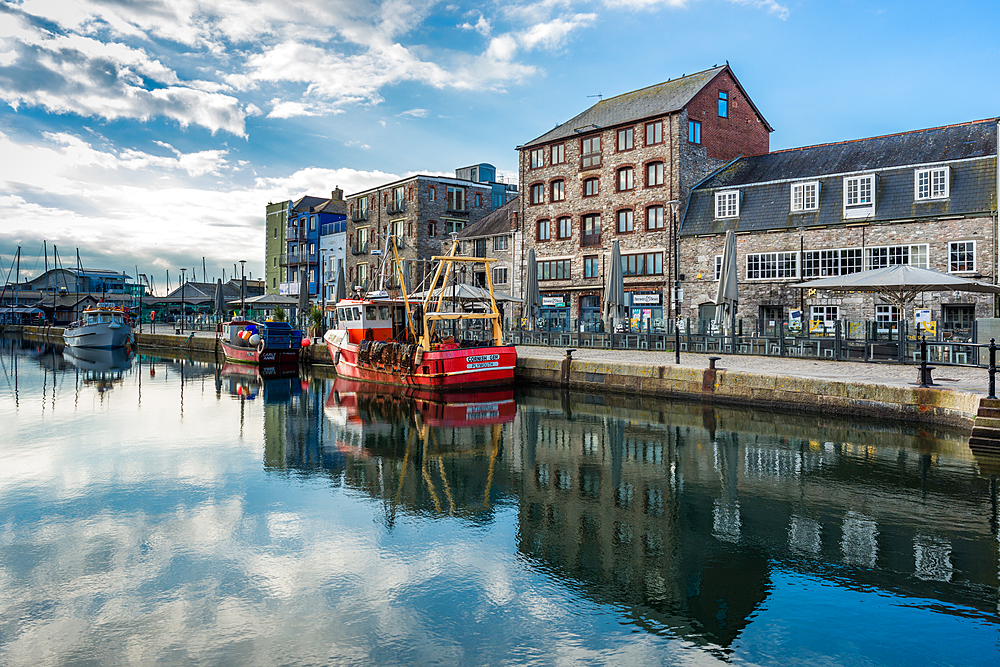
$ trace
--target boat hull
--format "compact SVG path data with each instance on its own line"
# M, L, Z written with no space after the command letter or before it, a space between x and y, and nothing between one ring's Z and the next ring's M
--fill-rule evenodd
M71 347L110 349L125 347L131 339L131 327L127 325L117 325L114 329L109 323L100 323L66 328L63 333L64 344Z
M274 366L292 364L297 364L299 357L299 350L286 348L282 349L268 348L259 349L255 347L234 346L223 340L219 339L226 359L241 363Z
M325 341L339 377L360 381L417 387L436 390L443 390L509 386L513 384L516 361L516 348L512 346L487 346L428 351L411 364L394 365L382 364L366 364L358 362L359 345L351 343L336 343L326 338Z

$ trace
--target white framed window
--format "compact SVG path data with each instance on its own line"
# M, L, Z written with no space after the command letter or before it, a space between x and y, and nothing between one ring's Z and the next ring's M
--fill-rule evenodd
M949 166L916 170L914 174L914 197L916 201L936 199L941 199L949 197Z
M798 252L779 252L748 254L746 258L746 280L788 279L798 277Z
M875 310L875 321L881 325L899 322L899 311L898 307L891 305L876 305Z
M716 255L714 258L714 281L721 281L722 263L723 255Z
M581 140L581 167L585 169L601 165L601 140L600 136L596 136Z
M876 179L874 174L844 177L844 219L866 218L875 216L875 187Z
M626 167L618 170L617 189L620 191L631 190L633 186L634 171L632 167Z
M738 191L726 191L715 193L715 218L722 218L739 217L739 198L740 192Z
M878 246L866 248L865 262L867 270L883 268L896 265L907 265L922 268L928 268L928 244L916 244L914 245Z
M556 202L565 200L565 181L561 180L556 180L551 183L551 201Z
M505 235L498 236L493 236L493 251L505 251L508 249L509 237Z
M949 242L949 272L955 273L976 271L976 241Z
M565 153L564 144L559 144L551 146L551 164L559 164L565 162Z
M791 199L790 210L793 212L800 212L817 210L818 206L820 185L818 181L791 184Z
M810 306L810 321L821 321L825 323L833 323L839 319L839 306L834 306L823 305L819 306Z
M498 285L507 284L508 280L508 269L505 267L498 267L493 269L493 284Z
M836 249L809 251L804 252L802 262L802 278L810 278L845 275L861 271L863 257L861 248Z
M634 132L633 128L619 129L617 135L617 150L620 151L628 150L633 148L633 138Z
M540 148L538 149L534 149L530 151L530 162L531 168L539 168L544 166L544 150Z

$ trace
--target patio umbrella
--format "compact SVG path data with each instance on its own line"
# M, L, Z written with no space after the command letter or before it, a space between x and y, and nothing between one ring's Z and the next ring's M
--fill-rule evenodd
M529 249L527 272L525 287L525 301L526 311L522 311L522 315L526 312L533 326L540 313L541 301L538 285L537 266L534 249Z
M722 259L720 278L716 300L716 321L720 326L724 325L727 321L732 322L735 329L735 318L738 299L737 272L735 234L732 229L726 232L724 249Z
M225 317L225 309L226 311L223 289L223 284L221 279L218 278L214 296L214 309L220 321Z
M959 292L1000 293L1000 286L983 283L953 275L906 265L897 265L878 269L858 272L851 274L804 282L791 285L798 288L877 293L902 310L920 293L948 291Z
M336 287L334 297L335 303L347 298L346 283L343 265L341 263L336 280Z
M603 315L608 318L611 326L610 330L614 332L619 319L627 317L627 308L625 304L623 277L619 242L615 240L612 245L610 267L604 293Z

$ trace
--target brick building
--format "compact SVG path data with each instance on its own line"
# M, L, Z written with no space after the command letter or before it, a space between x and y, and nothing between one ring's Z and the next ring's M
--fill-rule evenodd
M895 307L870 294L802 290L788 287L795 282L899 264L907 264L993 283L996 272L997 121L987 120L871 138L781 151L735 160L692 190L681 229L681 272L686 274L682 315L688 317L712 318L725 231L736 231L740 318L787 322L796 310L812 321L865 320L895 321L900 315ZM995 316L993 295L943 292L918 295L914 307L931 309L931 316L943 329L968 331L974 318Z
M543 317L553 330L600 327L600 305L612 241L620 240L627 295L635 328L659 325L669 315L674 276L673 249L676 245L671 202L682 205L693 185L738 156L768 153L770 129L727 64L602 101L518 149L520 153L521 216L522 259L534 248L538 265ZM515 272L524 274L523 263Z
M399 253L404 262L403 271L413 289L417 290L430 269L429 258L450 249L451 233L459 234L467 225L477 222L493 210L494 181L480 182L467 179L424 175L416 175L348 196L348 213L346 278L349 288L378 289L377 273L381 263L380 253L386 251L388 234L395 236ZM395 272L387 264L384 285L387 289L395 286ZM482 168L490 165L476 165L478 174L496 173Z

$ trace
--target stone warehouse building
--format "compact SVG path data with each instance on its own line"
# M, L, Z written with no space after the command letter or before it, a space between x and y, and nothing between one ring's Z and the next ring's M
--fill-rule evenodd
M350 288L378 288L378 282L371 282L381 265L380 251L386 251L388 235L395 236L401 258L404 262L403 270L412 288L417 291L430 269L429 258L450 250L451 233L458 234L467 226L480 220L494 209L494 202L517 193L513 185L498 183L493 165L481 164L473 167L456 170L456 178L424 175L416 175L348 196L347 281ZM387 267L385 288L395 287L395 272ZM473 175L481 180L472 180Z
M692 190L681 229L681 270L685 275L683 317L712 318L726 230L736 230L740 318L787 322L796 310L811 321L862 320L894 321L902 315L893 306L870 294L804 290L788 287L796 282L900 264L907 264L994 283L997 262L997 121L987 120L884 136L774 152L735 160ZM996 309L992 295L944 292L919 295L914 307L931 309L931 316L943 329L968 331L974 318L993 317Z
M736 157L768 153L770 128L727 64L602 101L519 148L523 246L522 263L533 248L538 264L543 317L553 330L594 329L600 326L600 303L613 240L620 241L627 296L632 308L633 327L645 329L671 315L670 296L674 283L675 228L671 212L685 200L692 186ZM525 274L523 263L516 273Z

